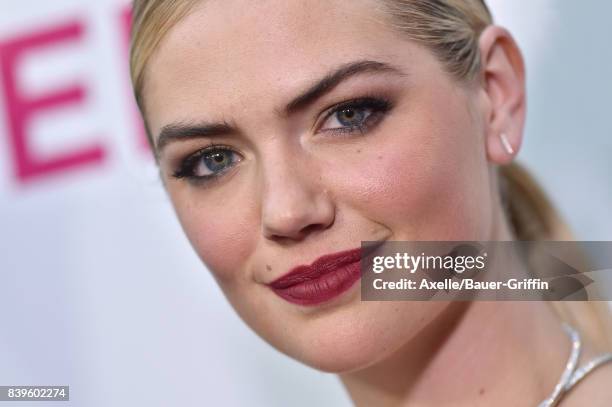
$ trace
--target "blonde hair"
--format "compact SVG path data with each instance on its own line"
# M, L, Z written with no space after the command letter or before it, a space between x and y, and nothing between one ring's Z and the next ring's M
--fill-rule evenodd
M479 37L483 30L494 21L484 0L380 0L381 9L389 16L392 25L411 39L427 47L439 59L446 71L459 81L469 82L478 77L481 67L479 48ZM574 240L569 228L563 221L543 190L529 173L516 162L499 168L500 192L507 217L517 240ZM130 58L130 70L136 101L144 117L142 97L146 64L167 31L191 10L198 0L134 0L133 5L133 19ZM603 349L612 347L612 318L605 302L585 301L567 301L563 302L550 302L560 318L579 328L592 342L596 347ZM149 141L153 144L149 133Z

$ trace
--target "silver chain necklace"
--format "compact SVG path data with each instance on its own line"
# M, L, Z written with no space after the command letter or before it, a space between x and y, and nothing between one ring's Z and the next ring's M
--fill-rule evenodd
M582 345L580 336L577 330L572 327L567 323L563 323L563 328L570 337L572 344L571 353L560 379L550 396L540 403L537 407L552 407L557 406L559 402L570 389L582 380L585 376L596 368L608 362L612 362L612 353L604 353L594 358L579 368L577 368L578 360L580 356Z

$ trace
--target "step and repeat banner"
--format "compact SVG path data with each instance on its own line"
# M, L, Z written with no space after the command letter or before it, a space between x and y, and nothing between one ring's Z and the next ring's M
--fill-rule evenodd
M0 322L0 385L38 385L69 386L70 402L78 406L315 405L351 405L336 377L310 370L277 353L242 324L188 244L162 188L131 93L127 64L130 20L130 2L119 0L85 1L68 0L0 2ZM612 53L606 39L612 36L606 17L612 13L612 3L540 0L496 1L490 3L497 20L513 31L525 52L529 75L529 114L525 146L519 158L537 174L582 240L612 240L612 127L609 122L611 85ZM598 4L595 14L586 3Z

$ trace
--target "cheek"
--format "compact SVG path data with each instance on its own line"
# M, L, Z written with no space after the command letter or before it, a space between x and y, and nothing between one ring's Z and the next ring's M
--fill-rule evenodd
M258 227L256 221L257 217L253 213L254 206L247 200L242 200L243 205L227 205L228 200L213 196L218 191L198 191L196 187L181 186L180 188L167 188L182 227L192 246L200 258L213 274L218 281L223 284L236 279L240 275L235 271L243 269L245 264L255 247ZM240 202L240 197L234 194L231 202Z
M410 112L401 112L364 141L369 146L355 150L337 171L346 174L342 178L344 183L336 188L343 197L341 201L349 202L352 207L371 219L393 229L398 240L471 240L483 235L488 229L488 196L487 169L485 155L477 137L478 131L472 124L467 110L455 105L451 101L437 102L433 99L416 107L412 107Z

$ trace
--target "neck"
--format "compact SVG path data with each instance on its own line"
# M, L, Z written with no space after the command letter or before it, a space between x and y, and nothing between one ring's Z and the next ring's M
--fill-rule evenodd
M570 344L550 306L542 302L468 302L462 303L451 303L446 311L434 322L392 356L378 364L359 371L341 375L342 380L356 405L399 406L405 405L426 406L515 406L519 399L527 405L536 405L550 393L559 378L570 351Z
M549 395L559 379L570 353L570 341L562 329L560 321L548 303L542 302L501 301L495 302L476 301L472 302L450 302L447 308L430 324L400 349L385 360L364 369L339 375L356 406L491 406L515 406L519 400L526 405L536 405ZM492 240L511 240L512 236L503 216L499 215L493 227Z

